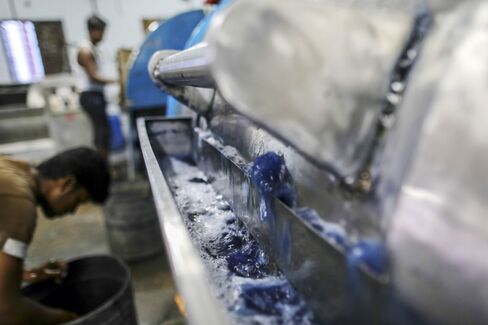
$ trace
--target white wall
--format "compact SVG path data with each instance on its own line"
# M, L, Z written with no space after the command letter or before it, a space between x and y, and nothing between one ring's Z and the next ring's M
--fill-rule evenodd
M5 56L5 52L3 48L3 45L0 44L0 84L3 84L10 83L10 77L7 64L7 61Z
M142 25L142 18L169 17L184 11L200 7L204 0L96 0L99 15L109 23L104 42L99 46L112 65L108 65L108 72L113 75L116 71L114 63L116 51L121 47L138 47L143 40L144 36ZM16 18L38 20L62 20L66 41L74 47L79 40L87 37L85 22L86 18L92 14L91 0L14 0L18 17L13 17L8 5L8 0L0 0L0 19ZM8 76L8 70L4 70L4 63L0 62L0 83ZM0 54L0 61L3 59L3 53ZM0 52L4 49L0 47Z

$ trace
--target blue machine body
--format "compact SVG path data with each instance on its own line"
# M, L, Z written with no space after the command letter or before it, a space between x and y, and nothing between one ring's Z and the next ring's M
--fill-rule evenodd
M214 14L222 9L234 1L235 0L222 0L219 5L215 6L210 13L203 18L197 25L184 45L184 49L188 48L204 40L206 34ZM166 116L172 117L181 115L181 104L177 100L170 96L167 96L167 105Z
M128 74L126 92L129 105L129 110L134 110L155 107L163 107L166 103L167 95L155 86L148 73L147 66L151 57L156 51L166 49L182 50L195 27L202 19L204 16L203 10L193 10L177 15L163 22L156 30L149 34L141 46L137 55Z

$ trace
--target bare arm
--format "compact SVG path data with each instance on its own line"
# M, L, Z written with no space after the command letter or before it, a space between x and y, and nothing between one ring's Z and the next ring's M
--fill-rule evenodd
M43 306L29 299L22 296L20 292L23 264L22 260L0 252L0 319L2 323L14 325L27 324L49 325L60 324L75 319L77 316L73 313L66 311Z
M77 58L78 62L84 69L88 75L90 79L98 83L107 84L116 82L116 80L108 79L101 76L98 73L94 57L89 51L85 49L81 49L78 54Z

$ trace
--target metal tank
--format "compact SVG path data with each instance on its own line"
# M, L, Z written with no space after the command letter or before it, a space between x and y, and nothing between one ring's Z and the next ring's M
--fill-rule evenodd
M246 323L249 318L235 317L236 309L226 307L226 291L215 291L215 268L205 259L192 223L200 214L212 219L207 211L191 215L180 197L195 190L190 183L180 183L175 158L195 164L205 176L194 178L210 184L223 197L275 267L286 278L314 315L311 322L340 324L349 323L396 324L486 322L486 265L487 225L483 217L486 207L485 139L483 105L486 101L488 36L487 29L488 8L486 2L415 2L393 1L386 6L382 1L274 1L240 0L216 14L204 41L184 51L167 50L154 53L147 70L156 85L198 113L196 119L141 119L138 123L142 148L166 246L178 287L185 301L190 323ZM248 290L234 291L235 295L245 295Z

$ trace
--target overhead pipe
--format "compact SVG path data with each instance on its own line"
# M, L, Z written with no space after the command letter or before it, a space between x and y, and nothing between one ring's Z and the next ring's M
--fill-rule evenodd
M149 70L153 77L158 80L167 84L175 86L188 86L204 88L214 88L215 84L209 70L209 47L207 43L200 43L190 48L182 51L160 51L152 56L149 66Z

